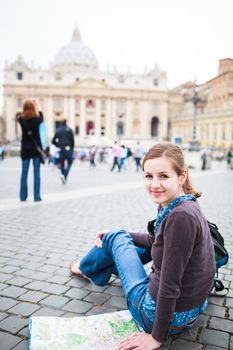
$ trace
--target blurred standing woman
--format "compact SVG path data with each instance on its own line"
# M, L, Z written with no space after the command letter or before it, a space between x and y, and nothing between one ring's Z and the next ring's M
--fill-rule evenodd
M33 162L34 178L34 201L41 201L40 188L40 155L36 147L36 143L41 148L41 143L39 133L39 126L43 120L43 116L42 112L38 112L36 102L27 99L24 103L22 112L16 115L18 121L22 129L21 149L22 169L20 185L20 201L26 201L28 196L28 188L27 184L28 172L31 158Z

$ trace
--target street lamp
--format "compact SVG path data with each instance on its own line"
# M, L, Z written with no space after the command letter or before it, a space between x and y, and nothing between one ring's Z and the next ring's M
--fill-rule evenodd
M207 97L209 93L209 87L205 88L204 93L205 98L198 96L199 89L195 82L194 85L191 91L185 88L182 90L182 94L184 97L186 102L187 101L191 101L193 104L193 108L192 129L192 140L190 140L189 145L189 150L192 151L198 151L199 149L199 143L197 139L197 119L198 107L201 105L205 104L207 101ZM188 96L192 95L191 96L191 97Z

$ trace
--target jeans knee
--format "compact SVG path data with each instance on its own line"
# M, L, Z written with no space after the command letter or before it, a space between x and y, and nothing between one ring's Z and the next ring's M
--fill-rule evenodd
M106 234L103 238L103 244L109 247L109 249L110 249L117 244L118 245L127 242L133 241L131 235L126 230L120 229L115 229Z

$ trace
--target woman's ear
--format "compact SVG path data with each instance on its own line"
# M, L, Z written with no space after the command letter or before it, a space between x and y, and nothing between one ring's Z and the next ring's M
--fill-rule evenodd
M182 174L180 176L180 184L183 185L184 185L185 182L188 176L188 169L184 169L186 170L183 170Z

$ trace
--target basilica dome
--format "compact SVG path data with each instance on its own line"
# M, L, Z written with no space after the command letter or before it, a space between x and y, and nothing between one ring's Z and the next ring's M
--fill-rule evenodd
M55 57L53 65L55 67L75 65L83 68L87 68L98 69L98 62L94 54L91 49L84 44L81 40L79 30L75 28L72 35L72 40L68 44L64 46L60 49Z

